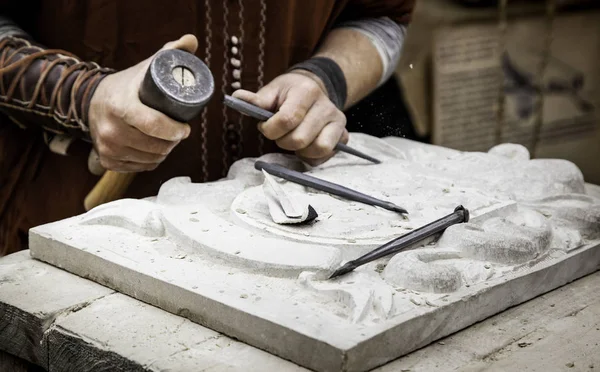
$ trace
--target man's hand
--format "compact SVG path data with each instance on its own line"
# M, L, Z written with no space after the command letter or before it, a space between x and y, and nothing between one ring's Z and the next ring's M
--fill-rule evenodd
M280 75L256 93L243 90L238 90L231 95L275 113L268 121L259 123L258 129L267 139L275 140L278 146L284 149L293 151L306 162L314 166L321 164L334 155L333 149L338 142L347 143L349 137L346 128L346 117L329 99L321 81L314 74L301 70Z
M144 76L150 64L152 56L136 65L114 74L105 77L98 86L90 102L89 117L90 134L101 164L105 169L120 172L134 172L152 170L158 166L181 140L187 138L190 132L190 128L188 124L175 121L164 114L145 105L139 99L138 92ZM197 38L192 35L185 35L178 40L166 44L161 50L170 49L180 49L193 53L197 50Z

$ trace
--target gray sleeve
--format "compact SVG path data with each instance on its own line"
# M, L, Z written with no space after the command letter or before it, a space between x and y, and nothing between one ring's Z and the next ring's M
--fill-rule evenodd
M399 61L406 34L406 27L395 22L386 16L379 18L367 18L340 23L335 26L337 28L349 28L357 31L368 37L380 55L383 66L383 73L378 85L379 86L387 81L393 74Z
M24 31L13 21L9 18L5 16L0 14L0 39L7 37L14 36L25 37L30 36Z

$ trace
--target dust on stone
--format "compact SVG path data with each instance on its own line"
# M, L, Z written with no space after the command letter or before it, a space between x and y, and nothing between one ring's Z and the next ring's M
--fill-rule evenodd
M431 307L437 307L439 306L432 303L428 300L425 300L425 304Z

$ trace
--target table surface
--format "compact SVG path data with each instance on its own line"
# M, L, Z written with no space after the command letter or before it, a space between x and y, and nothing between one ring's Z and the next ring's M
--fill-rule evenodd
M138 370L167 371L306 371L306 369L177 316L31 258L28 250L0 258L0 351L0 370L9 363L13 367L25 361L41 366L50 371L134 371ZM506 311L376 369L377 372L407 371L584 371L600 369L600 272L596 272Z

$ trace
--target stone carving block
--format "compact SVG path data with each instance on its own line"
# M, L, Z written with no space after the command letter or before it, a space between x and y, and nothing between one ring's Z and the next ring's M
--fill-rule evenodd
M320 216L310 224L282 225L272 221L263 186L264 175L253 167L254 158L237 161L225 179L197 185L185 177L167 180L156 197L140 200L123 199L96 208L83 215L37 227L30 231L30 249L36 258L83 276L314 370L323 371L362 371L376 367L483 319L599 269L600 265L600 193L597 186L586 184L578 167L567 161L555 159L530 159L528 151L520 145L502 144L485 153L458 151L393 137L380 139L353 132L349 144L384 161L379 166L341 152L324 165L310 169L293 156L271 153L261 158L394 202L410 211L408 216L354 202L281 180L282 189L314 207ZM458 204L467 207L472 217L469 223L456 225L410 249L362 267L335 280L325 280L338 266L392 239L452 212Z

